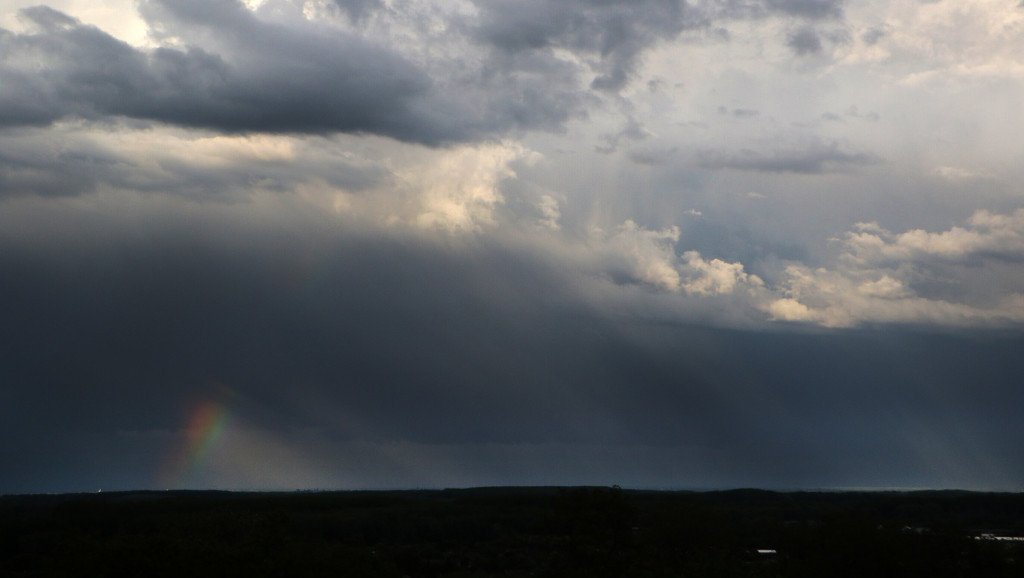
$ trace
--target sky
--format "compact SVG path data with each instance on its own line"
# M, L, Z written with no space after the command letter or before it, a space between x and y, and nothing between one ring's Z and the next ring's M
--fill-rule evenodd
M1024 482L1024 162L1024 2L1009 0L56 0L0 0L0 493L182 488L325 489L608 484L642 488L952 488L1020 491Z

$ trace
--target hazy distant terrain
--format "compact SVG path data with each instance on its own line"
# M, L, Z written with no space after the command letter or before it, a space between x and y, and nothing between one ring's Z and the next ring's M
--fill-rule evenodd
M618 488L482 488L466 490L267 493L212 492L134 492L0 497L0 576L364 576L387 577L556 576L965 576L1021 576L1024 543L975 538L984 534L1015 536L1024 534L1024 495L956 492L858 493L783 493L752 490L709 492L624 491Z

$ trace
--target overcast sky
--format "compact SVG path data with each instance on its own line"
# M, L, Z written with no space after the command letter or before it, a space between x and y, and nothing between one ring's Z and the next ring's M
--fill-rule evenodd
M57 0L47 5L0 0L0 493L153 488L389 488L532 484L598 484L674 488L950 488L1020 490L1024 482L1024 109L1024 4L1011 0Z

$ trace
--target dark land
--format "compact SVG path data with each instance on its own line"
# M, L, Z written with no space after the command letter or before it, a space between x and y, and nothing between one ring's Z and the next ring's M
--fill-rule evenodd
M0 496L0 576L134 577L325 576L420 578L501 576L508 577L638 576L665 577L999 577L1024 576L1024 541L996 540L991 536L1024 536L1024 495L946 491L898 492L775 492L756 490L693 492L625 490L614 488L488 488L447 490L265 493L201 491L133 492Z

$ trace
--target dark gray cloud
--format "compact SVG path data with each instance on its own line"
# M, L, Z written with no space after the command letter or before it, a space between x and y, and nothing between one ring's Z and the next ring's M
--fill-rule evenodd
M345 13L353 23L357 23L367 17L374 12L384 7L382 0L334 0L335 5Z
M287 25L261 20L239 3L228 0L198 3L151 0L139 6L156 37L175 42L151 51L142 51L48 7L23 10L23 18L35 28L30 33L3 32L0 68L0 126L43 126L68 117L95 120L124 117L227 132L309 133L368 133L428 144L481 139L517 128L553 129L579 112L579 97L567 89L575 71L547 62L540 65L521 58L511 67L493 67L439 77L383 44L337 29L307 24ZM361 17L371 4L345 4L346 9Z
M730 114L735 117L740 118L753 118L761 115L758 110L745 108L737 108L730 110L724 106L719 106L717 111L721 114Z
M633 162L641 165L656 166L668 164L677 151L675 147L669 148L648 148L633 150L629 151L628 158Z
M585 80L596 93L620 91L634 78L643 51L686 30L707 26L714 17L739 17L741 11L700 11L679 0L595 1L567 4L550 0L488 0L480 2L478 19L444 16L445 34L419 39L425 44L438 44L431 57L390 46L387 37L376 38L358 26L344 29L299 19L275 20L249 10L236 0L194 1L145 0L138 6L160 48L141 50L44 5L21 11L30 32L0 34L0 127L45 126L66 118L99 121L130 118L188 127L240 133L370 133L429 145L482 140L520 130L559 130L568 120L582 116L594 94L580 84ZM840 14L841 3L787 0L764 3L763 11L814 18ZM394 17L375 0L339 1L334 6L356 25L375 17ZM568 50L580 59L574 62L557 56L555 49ZM478 57L480 44L489 49L483 60ZM806 42L797 42L797 51L808 51Z
M786 14L811 19L837 18L842 16L845 0L767 0L765 4L772 10Z
M554 0L485 0L478 3L482 13L477 33L480 39L503 51L545 50L552 48L565 48L575 52L595 56L593 88L600 90L617 91L633 78L638 59L643 50L660 40L670 39L686 28L702 25L706 22L697 13L691 14L687 4L680 0L644 0L639 2L622 0L590 0L571 4Z
M786 44L798 55L816 54L822 51L822 41L816 30L810 27L803 27L789 34Z
M738 152L704 151L699 155L699 165L704 168L717 169L731 169L764 172L785 172L807 174L818 174L843 171L880 162L879 158L866 153L848 151L838 143L816 142L801 148L776 148L767 152L744 149Z
M864 42L869 45L873 45L877 43L880 39L884 38L888 34L885 30L877 28L873 28L863 33L861 37Z
M617 151L619 146L622 141L627 141L634 142L643 141L649 138L651 134L643 125L631 117L620 130L614 133L609 133L600 136L603 144L596 147L597 151L602 153L609 154Z
M7 126L46 124L67 117L94 119L122 116L225 131L298 132L371 132L411 140L433 141L458 136L423 122L413 110L416 101L429 92L430 80L414 66L391 51L351 36L302 33L262 23L238 4L222 1L204 4L202 18L187 11L189 3L146 4L147 14L164 8L167 17L196 26L213 27L234 45L234 54L213 54L196 45L180 50L162 47L148 53L134 48L93 27L84 25L45 6L23 11L24 17L37 27L34 33L4 35L4 65L0 72L4 86L16 86L2 95L0 121ZM33 66L32 74L24 73L25 66Z
M31 150L8 150L0 154L0 197L23 195L63 196L93 192L104 175L116 171L119 159L105 155L99 152L60 152L55 154L35 156Z
M0 241L0 277L1 362L0 492L77 490L101 487L152 487L159 464L180 439L188 409L199 400L218 398L254 432L279 440L313 435L323 450L316 467L336 474L348 466L328 449L353 444L411 444L425 449L391 485L412 486L434 465L449 473L433 482L489 480L480 460L500 461L510 447L537 447L534 460L502 470L502 482L558 480L594 481L595 469L579 456L594 456L595 447L623 446L658 453L661 465L616 458L622 480L656 486L747 485L799 487L836 485L1019 484L1021 441L1020 336L979 333L938 336L897 329L840 333L743 332L608 317L573 298L574 279L539 255L484 241L452 252L397 235L330 232L296 237L288 227L237 228L202 222L153 228L142 238L122 231L64 232L74 244L28 242L29 232ZM430 464L430 448L446 447L445 464ZM239 487L267 484L242 472L235 479ZM558 459L543 448L564 447ZM455 478L466 471L482 477Z
M843 18L845 0L726 0L708 4L703 7L709 15L719 18L762 18L773 15L791 17L809 20L822 20Z
M151 51L136 48L60 12L42 6L22 11L22 17L33 29L26 33L3 32L0 68L0 126L44 126L68 117L98 121L123 117L229 132L315 133L368 133L428 144L484 139L518 129L552 130L584 113L587 91L578 86L581 77L593 75L590 86L597 91L619 91L634 77L641 54L659 41L671 39L686 29L707 25L707 15L689 9L682 0L609 1L568 4L546 0L481 2L479 20L448 21L446 37L423 42L480 42L491 50L485 59L422 59L420 55L406 55L365 34L306 22L266 20L234 0L207 2L148 0L138 6L154 37L164 45ZM382 12L378 1L338 1L336 6L355 24ZM584 67L555 56L553 49L565 49L581 57ZM786 4L772 8L788 12L794 9Z
M389 180L391 173L381 165L332 154L330 139L289 140L263 145L273 151L274 144L288 153L262 154L261 141L186 138L165 132L148 140L137 136L133 145L127 145L113 136L130 132L129 127L111 124L112 139L104 140L74 127L66 129L23 129L6 135L4 150L0 154L0 198L30 195L51 197L74 196L92 193L101 188L163 193L228 201L246 198L255 190L284 192L293 191L305 184L321 182L342 191L359 192Z

